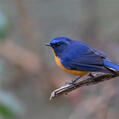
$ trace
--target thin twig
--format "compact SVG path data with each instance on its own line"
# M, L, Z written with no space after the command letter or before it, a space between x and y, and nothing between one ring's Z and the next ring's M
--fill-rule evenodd
M94 77L86 76L85 76L81 78L77 81L74 83L70 83L63 86L55 90L51 93L50 100L54 99L54 98L63 94L66 94L74 90L83 86L93 85L99 83L103 81L109 80L115 77L118 77L119 76L119 72L117 72L114 74L109 73L111 74L97 73L92 74L94 75Z

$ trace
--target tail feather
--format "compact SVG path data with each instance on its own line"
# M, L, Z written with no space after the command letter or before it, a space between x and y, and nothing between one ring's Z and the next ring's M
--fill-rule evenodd
M104 66L110 69L115 71L119 71L119 65L112 63L114 62L104 61Z

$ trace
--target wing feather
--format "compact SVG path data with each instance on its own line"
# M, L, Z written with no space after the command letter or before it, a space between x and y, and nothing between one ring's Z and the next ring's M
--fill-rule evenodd
M63 65L65 67L71 70L89 71L90 73L90 71L94 72L92 71L97 72L110 72L109 70L104 67L104 59L108 58L106 56L106 55L101 52L97 51L95 51L97 50L90 47L83 43L84 44L80 43L82 44L74 44L74 47L73 44L71 49L71 47L71 45L69 50L67 50L69 51L65 50L62 57L61 58L61 62ZM73 48L73 51L72 49Z

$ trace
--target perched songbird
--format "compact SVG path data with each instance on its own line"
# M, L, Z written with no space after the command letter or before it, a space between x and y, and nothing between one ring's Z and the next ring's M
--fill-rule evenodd
M48 44L46 45L52 47L53 52L54 54L55 60L57 64L60 68L66 72L67 72L73 75L79 76L83 76L85 75L89 72L97 72L110 73L114 73L115 71L119 71L119 65L116 64L111 61L108 56L101 51L91 47L84 43L79 41L68 39L70 38L62 37L58 37L54 39Z

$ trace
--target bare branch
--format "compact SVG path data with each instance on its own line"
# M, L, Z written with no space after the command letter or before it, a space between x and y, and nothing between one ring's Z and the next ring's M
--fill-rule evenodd
M66 94L74 90L83 86L93 85L99 83L103 81L109 80L115 77L118 77L119 76L119 72L114 73L116 74L111 74L97 73L93 73L93 76L95 77L88 76L90 75L86 76L85 76L81 78L77 81L76 82L67 84L55 90L51 93L50 100L54 99L54 98L63 94Z

